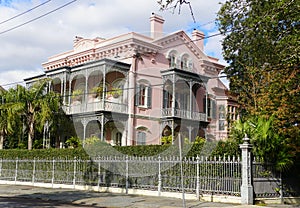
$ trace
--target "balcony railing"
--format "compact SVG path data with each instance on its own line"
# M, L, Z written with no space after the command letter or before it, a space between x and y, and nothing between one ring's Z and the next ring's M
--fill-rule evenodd
M187 110L176 109L168 108L164 108L166 109L162 109L162 117L177 117L187 119L189 119L201 121L207 121L205 113L195 112Z
M69 106L64 106L63 110L64 110L67 115L69 115L81 113L88 113L98 111L107 111L121 113L126 113L127 111L127 105L125 104L112 102L106 101L99 101L97 102L93 102L76 104L72 104Z

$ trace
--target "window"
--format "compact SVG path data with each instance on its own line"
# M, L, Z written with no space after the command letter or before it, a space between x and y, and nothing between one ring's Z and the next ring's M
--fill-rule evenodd
M146 133L143 131L137 131L137 139L136 144L139 145L145 145L146 143Z
M225 109L224 105L220 105L219 108L219 119L225 119Z
M176 58L174 54L172 54L171 56L170 54L169 63L169 67L172 68L176 67Z
M189 108L189 101L190 103L189 97L189 93L187 92L185 93L176 93L176 97L175 95L177 101L178 101L180 106L178 107L183 110L188 110Z
M181 61L181 69L186 70L188 69L188 60L187 56L184 56Z
M223 120L219 120L219 131L221 131L225 130L225 121Z
M122 137L122 133L118 132L117 132L115 136L115 143L117 146L121 146Z
M219 112L219 131L224 131L225 129L225 117L226 119L225 115L226 111L225 113L225 106L223 105L219 105L218 110L219 110L218 114Z
M170 91L164 90L163 93L163 108L171 108L172 106L172 93L168 92Z
M216 104L215 100L211 99L212 98L207 98L207 112L205 111L206 112L208 117L211 118L216 119ZM206 98L204 98L204 103L205 105L206 103ZM204 108L206 108L206 107L204 104Z
M175 68L177 65L177 54L178 54L176 50L172 50L168 52L166 58L168 59L169 63L169 67L171 68Z
M137 106L150 108L151 106L152 92L151 87L145 84L140 84L137 86L136 97L135 102Z
M230 125L232 122L233 121L238 120L239 116L237 108L237 106L228 105L228 109L227 116L228 127L230 127Z

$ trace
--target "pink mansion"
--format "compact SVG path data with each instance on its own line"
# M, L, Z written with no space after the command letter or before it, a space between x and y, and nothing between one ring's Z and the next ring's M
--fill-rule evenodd
M219 140L227 137L229 120L237 119L236 102L227 94L228 90L220 80L218 76L224 66L218 63L217 59L204 54L204 33L194 29L190 38L184 31L179 31L163 36L163 27L164 19L153 13L150 19L151 33L150 37L132 32L107 39L98 38L92 39L87 39L80 37L75 38L73 50L50 57L43 65L45 73L39 76L25 79L28 86L38 78L51 78L51 89L62 94L63 100L63 108L66 114L72 118L78 136L83 139L95 136L101 140L116 145L131 145L160 144L162 137L169 136L175 142L179 132L192 143L198 135L210 140Z

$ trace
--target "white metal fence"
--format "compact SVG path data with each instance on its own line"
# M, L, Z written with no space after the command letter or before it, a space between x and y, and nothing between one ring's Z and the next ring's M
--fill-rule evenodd
M81 185L90 185L106 187L122 187L126 189L131 188L153 190L157 190L159 193L165 191L181 192L180 162L179 157L131 157L125 156L123 157L107 157L95 158L92 160L79 160L75 158L71 160L65 159L42 160L38 159L30 160L24 160L16 159L14 160L0 159L0 180L16 181L23 181L35 183L41 182L45 183L58 184ZM184 188L187 193L194 193L198 196L205 193L212 194L232 195L239 196L241 184L241 163L239 158L232 157L220 158L212 158L198 157L196 158L184 158L182 162L184 175L183 180Z

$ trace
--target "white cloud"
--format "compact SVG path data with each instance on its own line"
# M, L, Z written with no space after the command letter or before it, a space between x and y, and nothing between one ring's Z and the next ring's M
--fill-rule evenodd
M156 0L146 0L148 1L134 0L127 1L121 0L78 0L62 9L33 22L11 31L0 35L0 85L23 80L31 76L40 74L42 70L41 64L46 61L51 56L61 52L67 51L72 49L73 40L76 35L88 38L101 37L107 38L128 32L133 31L143 34L148 35L150 27L149 18L153 11L165 18L164 30L167 34L182 29L188 31L192 29L193 22L188 5L182 5L180 16L177 9L174 14L170 11L159 11L159 6ZM44 14L72 0L53 0L44 5L22 16L0 25L0 33L11 28ZM198 25L213 21L220 6L217 0L209 1L192 1L193 12ZM39 0L25 1L13 0L14 3L9 7L0 4L0 20L4 20L10 18L44 2ZM211 55L213 54L222 60L221 52L220 37L207 39L205 51ZM213 24L207 24L200 29L205 30L207 34L217 32Z

